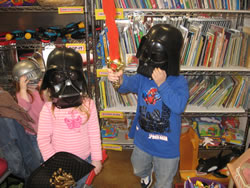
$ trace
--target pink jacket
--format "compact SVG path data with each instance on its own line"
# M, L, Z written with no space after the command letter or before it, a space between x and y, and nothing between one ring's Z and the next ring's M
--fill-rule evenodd
M57 152L63 151L71 153L76 155L85 160L91 154L91 159L97 161L102 159L101 145L100 130L97 113L96 107L94 101L88 98L84 104L88 107L89 117L86 123L87 115L83 112L80 113L76 108L68 108L62 109L54 108L54 111L52 111L52 102L46 102L40 114L38 132L37 141L44 160L46 160L52 156Z
M18 103L25 111L27 111L30 116L33 120L34 121L31 125L37 134L38 129L38 125L39 115L45 102L42 100L38 91L34 91L33 93L32 91L33 98L33 102L28 102L25 100L21 98L20 93L17 93L17 97ZM31 95L29 98L30 101L32 101ZM29 131L27 131L28 133L33 134L35 134Z

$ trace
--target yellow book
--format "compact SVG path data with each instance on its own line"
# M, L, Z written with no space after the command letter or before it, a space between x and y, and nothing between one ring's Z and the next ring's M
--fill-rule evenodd
M105 88L105 84L103 80L101 81L102 93L104 105L104 109L107 108L107 101Z
M213 87L209 93L208 95L207 93L207 95L204 99L205 102L213 93L220 85L225 79L225 77L221 77L219 78L218 79L218 80L215 86L213 86Z
M239 95L239 91L242 85L243 81L243 80L242 76L236 76L234 77L238 80L238 84L236 84L236 88L233 94L232 101L231 99L230 106L233 107L234 107L235 102L238 95Z
M104 33L103 35L103 40L104 46L105 60L106 60L109 55L108 51L108 47L106 35Z

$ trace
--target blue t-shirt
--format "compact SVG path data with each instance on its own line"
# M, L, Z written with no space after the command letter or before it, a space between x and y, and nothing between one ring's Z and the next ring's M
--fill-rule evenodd
M179 157L180 154L179 149L181 126L181 113L184 112L189 96L188 83L184 76L168 76L165 82L158 87L154 81L137 73L136 75L131 76L123 75L123 82L118 91L122 93L132 92L138 94L138 101L136 115L129 133L129 137L134 138L134 144L141 149L151 155L163 158L172 158Z

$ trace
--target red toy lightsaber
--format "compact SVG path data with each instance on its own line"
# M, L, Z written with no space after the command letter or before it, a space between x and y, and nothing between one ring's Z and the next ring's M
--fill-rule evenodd
M108 68L111 68L114 72L118 72L118 71L123 69L124 67L124 63L120 61L119 40L119 34L115 21L116 12L114 0L103 0L103 10L106 17L106 20L105 20L107 28L108 28L107 36L109 43L109 56L107 59L107 64ZM118 82L114 82L113 85L113 87L117 89L120 86Z
M92 170L89 175L85 183L84 188L86 188L91 185L92 182L96 174L95 174L94 170ZM104 162L107 158L106 150L103 149L102 152L102 161L100 162L104 163Z

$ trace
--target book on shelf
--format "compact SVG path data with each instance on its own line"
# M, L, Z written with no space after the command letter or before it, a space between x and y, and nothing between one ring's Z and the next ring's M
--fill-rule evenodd
M106 90L105 83L102 79L100 82L101 86L101 92L103 103L103 107L104 109L107 108L107 101Z
M250 80L247 80L247 82L245 94L243 97L242 107L245 109L249 109L250 107Z
M219 9L234 10L238 10L242 9L247 10L248 7L247 0L242 1L238 0L116 0L114 1L116 8L137 8L154 9L158 8L162 9L166 8L167 9L198 9ZM96 0L96 8L102 9L102 1L100 0Z
M161 9L165 8L164 3L164 1L162 0L156 0L158 5L159 9Z
M219 87L219 89L213 97L206 103L205 104L206 107L217 106L221 106L219 105L227 93L229 89L233 86L233 82L231 78L229 77L231 76L226 76L225 79Z
M219 103L218 106L226 107L225 106L226 102L228 99L233 89L233 84L230 88L229 86L229 89L228 89L226 94L225 95Z
M242 51L242 44L243 36L243 32L239 31L237 39L235 48L236 52L235 52L236 54L234 60L234 64L235 66L239 66L240 64L240 55Z
M203 25L198 23L192 23L189 28L189 31L193 32L194 34L193 38L192 36L192 41L189 42L191 42L190 46L191 44L190 50L187 61L187 65L189 66L193 66L194 60L197 52L199 40L201 35L201 32Z
M217 66L222 67L223 67L226 61L228 52L229 50L228 51L229 47L229 43L233 43L231 42L233 41L230 42L231 36L231 32L228 32L226 29L224 35L225 33L225 39L224 39L226 42L225 50L224 55L222 60L221 58L222 62L221 60L219 65Z
M104 48L103 36L105 31L103 30L99 35L99 40L97 46L97 48L98 58L101 59L102 66L105 66L106 64L106 58Z
M236 84L238 84L237 80L233 77L235 76L230 77L232 78L233 84L230 90L229 91L231 92L227 93L227 96L225 100L223 101L222 106L226 108L228 108L232 98L232 96L236 87Z
M202 47L200 56L198 62L197 66L202 66L203 64L204 59L205 55L205 53L207 46L208 40L208 36L205 35L203 36L204 38L203 46Z
M246 55L247 45L248 38L248 34L243 32L242 33L242 39L241 50L239 60L239 66L245 67L243 66L245 66L244 63L244 59Z
M104 108L104 101L103 96L104 98L103 94L101 82L101 79L98 84L99 84L99 88L100 92L99 90L100 94L100 106L103 110Z
M229 37L230 36L228 44L226 51L225 58L224 57L223 67L225 67L229 65L230 60L232 56L232 50L235 39L235 35L232 31L228 30L227 29L226 33L230 33Z
M240 98L244 96L245 92L245 89L244 89L246 85L246 78L244 77L242 77L240 81L240 85L238 90L236 94L237 95L234 100L233 102L232 100L232 106L234 107L238 107L243 105L240 103Z
M205 54L204 60L202 65L206 67L210 66L209 65L210 56L213 44L214 38L214 34L210 32L206 32L208 33L206 34L208 38L207 45L206 49Z
M135 53L133 54L126 54L126 57L124 62L126 62L126 67L129 68L137 68L139 64L139 62L138 58L137 58Z
M214 54L215 48L218 46L215 46L219 44L218 43L217 38L218 32L211 31L211 34L212 32L214 36L213 43L211 49L211 50L207 63L209 68L210 67L214 67L214 65L213 60L215 55Z
M225 36L224 39L224 40L222 49L221 54L219 58L218 65L218 67L221 67L222 66L226 51L228 42L228 40Z
M181 58L180 63L182 65L184 65L184 61L185 55L187 49L189 37L188 39L188 29L185 27L181 25L180 26L180 30L182 34L183 38L183 45L181 51L181 56L180 60Z
M189 91L190 97L191 97L195 91L196 91L200 84L203 80L203 76L195 76L190 80L188 82L189 87Z
M197 82L198 88L194 91L191 93L190 94L189 100L189 104L193 104L203 95L206 90L207 86L206 81L206 79L204 79L200 82Z
M157 2L156 4L156 0L150 0L151 5L153 9L157 9L158 7Z
M204 95L204 100L203 105L205 106L211 99L211 98L215 97L213 96L217 94L216 93L222 90L221 87L220 87L225 79L225 77L218 77L220 78L216 78L216 84L211 88L210 92L207 93L205 97Z
M218 78L215 77L209 80L209 82L208 87L206 92L197 102L197 104L198 106L203 105L204 101L205 103L206 101L215 91L224 80L226 78L222 77L218 77Z
M135 37L134 33L132 29L132 27L128 27L128 30L130 38L132 50L133 53L136 53L137 51L137 46Z
M213 24L210 25L210 30L215 33L216 33L216 39L214 48L215 48L214 50L215 52L213 56L214 56L211 63L214 67L218 67L219 65L218 66L219 62L219 59L221 55L222 48L224 40L224 33L225 29L224 27Z
M241 76L234 76L234 77L237 81L238 84L236 85L236 89L235 89L230 103L230 107L234 107L236 99L239 93L239 91L243 82L243 77Z
M231 77L230 76L226 76L226 77L221 86L222 86L223 90L224 90L222 94L221 95L220 99L218 99L218 101L214 104L217 106L222 106L223 103L230 92L234 84L234 83Z
M239 63L238 62L236 58L238 57L238 53L236 52L240 49L239 45L240 37L240 31L235 29L230 29L230 32L234 33L233 34L232 41L232 45L231 54L229 59L228 66L231 65L235 66Z
M232 76L233 83L234 81L233 87L228 97L224 103L223 106L227 108L229 108L232 101L233 96L234 98L235 91L237 87L239 84L239 80L234 76Z
M246 94L247 88L248 87L247 84L248 84L246 79L243 77L244 81L244 83L243 83L241 88L240 89L238 97L237 95L236 103L235 104L236 108L240 108L238 107L243 106L243 99Z
M199 106L200 105L204 102L203 100L207 92L208 93L210 91L214 84L213 78L206 76L205 76L204 80L206 81L202 82L201 81L200 88L195 96L190 103L191 104Z
M198 66L199 58L200 58L202 49L204 42L205 37L202 35L201 35L199 39L199 43L197 51L194 62L194 67L197 67Z
M188 58L190 54L189 51L190 53L191 45L192 41L194 37L194 33L190 31L189 30L188 37L188 41L187 46L184 57L183 64L183 65L187 65L188 63Z
M246 44L247 43L246 45L247 47L244 58L244 67L250 68L250 27L243 27L243 31L247 36L247 40Z

